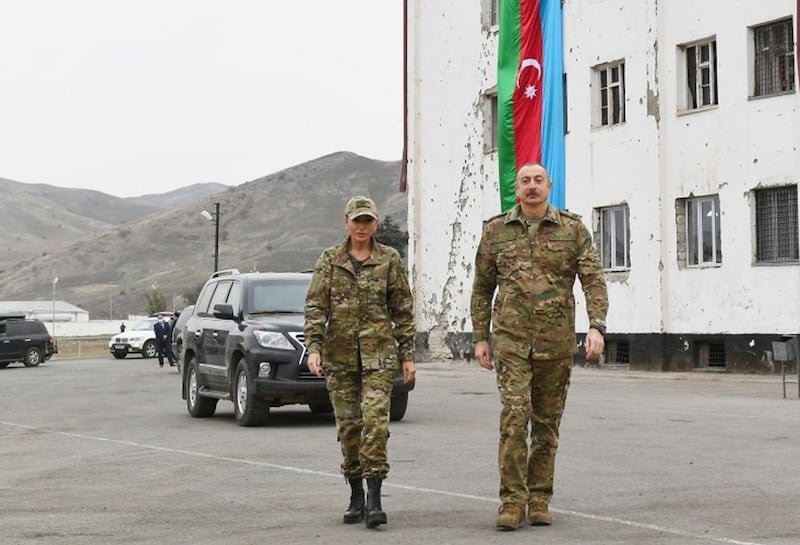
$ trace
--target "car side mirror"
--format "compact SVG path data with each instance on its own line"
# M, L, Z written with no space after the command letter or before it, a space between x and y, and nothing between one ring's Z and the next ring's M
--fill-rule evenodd
M223 303L215 304L213 308L213 316L219 319L232 320L236 319L235 318L233 308L231 304Z

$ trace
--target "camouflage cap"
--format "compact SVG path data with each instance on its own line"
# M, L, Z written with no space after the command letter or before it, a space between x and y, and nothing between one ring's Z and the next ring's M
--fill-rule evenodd
M366 215L375 219L379 219L376 205L373 200L365 196L355 196L349 200L346 206L345 215L348 220L352 220L359 216Z

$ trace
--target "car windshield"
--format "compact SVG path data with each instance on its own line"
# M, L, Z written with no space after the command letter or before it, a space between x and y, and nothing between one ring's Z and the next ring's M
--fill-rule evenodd
M247 304L250 314L269 313L303 313L306 295L310 281L310 276L308 279L290 280L271 280L261 281L252 286Z
M146 319L148 320L143 320L137 323L131 330L152 330L154 325L157 320L155 319Z

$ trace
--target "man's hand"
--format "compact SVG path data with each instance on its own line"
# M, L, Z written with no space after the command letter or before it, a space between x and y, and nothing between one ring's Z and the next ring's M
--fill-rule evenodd
M604 336L597 330L593 328L590 328L587 333L585 340L586 360L593 362L597 361L604 351Z
M318 353L309 353L307 360L307 366L310 372L319 377L323 376L322 375L321 360L321 355Z
M414 361L408 361L402 362L403 383L408 383L415 379L416 369Z
M474 346L474 351L475 357L479 364L484 368L488 370L494 370L490 355L490 350L488 341L477 341Z

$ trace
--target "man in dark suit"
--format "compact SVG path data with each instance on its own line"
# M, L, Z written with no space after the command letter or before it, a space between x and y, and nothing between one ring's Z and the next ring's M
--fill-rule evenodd
M169 322L167 322L164 315L159 315L158 320L154 325L156 347L158 355L159 365L162 368L164 364L164 358L165 354L171 367L175 365L175 359L172 353L171 344L171 328Z

